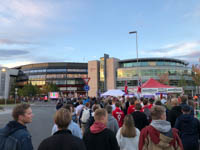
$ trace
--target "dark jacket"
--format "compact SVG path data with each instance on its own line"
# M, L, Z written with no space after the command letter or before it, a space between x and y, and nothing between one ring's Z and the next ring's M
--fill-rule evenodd
M95 121L93 116L90 116L86 123L85 130L89 130L89 129L92 125L94 122Z
M147 119L147 117L144 113L139 111L136 111L131 114L133 117L135 123L135 127L139 129L141 131L145 126L149 125L149 123Z
M198 150L199 148L198 140L200 132L200 124L198 119L194 118L194 116L190 114L184 114L180 116L177 119L174 127L178 129L179 130L179 134L183 144L184 150Z
M43 140L40 144L38 150L86 150L85 146L82 140L77 137L73 136L69 130L60 130L56 132L55 132L53 136L48 137L48 138Z
M172 107L173 108L169 111L168 115L167 119L168 118L167 120L171 123L172 129L174 127L176 119L182 114L181 107L182 106L176 106Z
M182 103L178 106L182 106L180 107L182 108L187 105L189 106L191 110L191 113L189 114L194 115L194 108L191 106L190 106L186 103Z
M87 150L119 150L118 144L114 133L109 129L105 128L104 130L98 133L92 133L90 130L90 129L86 131L83 137L83 140L86 146Z
M17 145L17 150L33 150L32 142L31 140L31 136L26 127L27 126L25 126L21 124L16 121L10 121L4 128L0 129L0 134L4 134L6 136L10 136L15 139L15 140L18 144ZM11 143L8 143L4 146L7 147L9 149L8 147L12 147Z

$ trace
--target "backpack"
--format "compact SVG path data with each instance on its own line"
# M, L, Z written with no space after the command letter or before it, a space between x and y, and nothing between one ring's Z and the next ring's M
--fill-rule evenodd
M86 123L89 118L91 115L91 110L87 108L84 108L82 113L81 120L82 123Z
M0 150L18 150L19 149L18 144L18 142L19 144L18 139L16 139L16 138L11 135L13 134L9 135L6 135L1 129L0 134Z

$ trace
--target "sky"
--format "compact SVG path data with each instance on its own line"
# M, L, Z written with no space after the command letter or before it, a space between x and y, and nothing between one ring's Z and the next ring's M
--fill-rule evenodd
M113 57L121 59L129 59L136 58L136 34L129 34L130 31L137 31L138 43L138 54L139 58L152 57L156 57L175 58L187 61L190 65L199 63L200 53L200 0L107 0L20 0L0 0L0 66L13 67L32 63L53 62L87 62L91 60L99 60L105 53Z

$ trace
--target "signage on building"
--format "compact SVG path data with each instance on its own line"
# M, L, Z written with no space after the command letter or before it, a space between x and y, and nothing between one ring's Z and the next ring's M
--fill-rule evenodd
M59 92L49 92L49 98L53 99L57 99L59 96Z
M177 87L175 88L142 88L142 93L153 93L151 94L158 93L182 93L183 89L180 87L181 88Z
M90 77L86 77L88 78L83 78L84 81L87 86L89 81L90 81Z
M89 91L90 89L91 88L87 85L85 85L84 88L85 91Z
M77 89L77 87L67 87L67 90L70 91L76 91Z
M60 87L60 91L64 91L68 89L65 87Z

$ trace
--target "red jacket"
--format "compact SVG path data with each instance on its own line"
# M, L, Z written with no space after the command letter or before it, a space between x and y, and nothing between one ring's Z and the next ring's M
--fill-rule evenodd
M144 112L144 109L147 108L149 109L149 105L144 105L142 108L142 112Z
M150 110L152 108L153 104L150 104L148 106Z
M128 108L127 114L130 114L134 112L135 110L135 105L130 105Z
M158 150L165 149L162 147L165 147L166 150L172 149L175 150L183 150L183 146L178 134L178 130L174 128L172 128L172 134L173 136L171 138L166 136L161 135L161 133L152 126L150 125L142 129L141 133L140 131L139 146L139 150Z
M123 124L124 117L124 113L119 107L115 107L117 108L112 112L112 114L116 119L118 123L118 124L120 128Z

